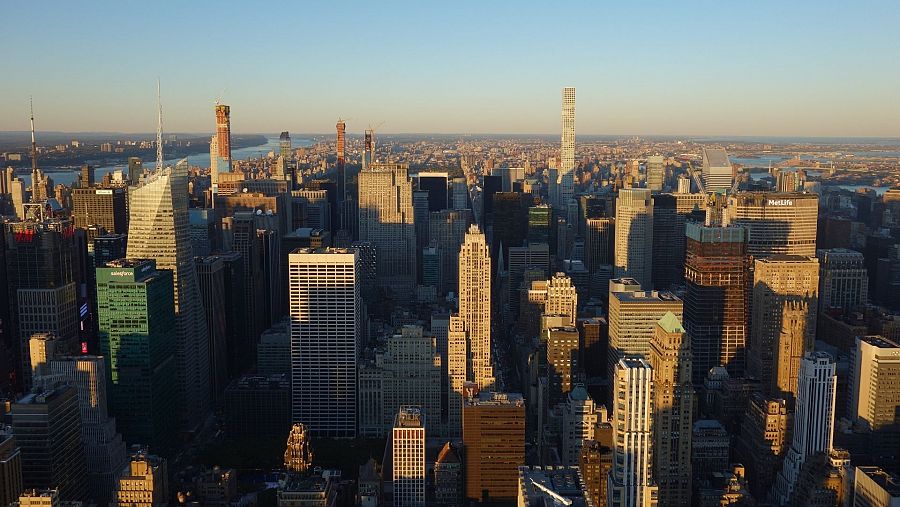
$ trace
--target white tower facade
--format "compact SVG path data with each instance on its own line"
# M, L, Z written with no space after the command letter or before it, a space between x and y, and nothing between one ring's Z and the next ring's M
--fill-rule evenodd
M558 198L555 207L561 209L565 208L574 195L575 144L575 87L564 87L562 93L561 135L560 164L558 175Z
M360 309L358 274L359 258L355 250L334 248L320 249L300 248L289 254L289 268L291 344L292 422L305 424L312 435L335 438L350 438L356 436L357 422L357 368Z
M618 362L615 369L612 425L614 448L613 467L608 477L608 505L615 507L654 507L657 503L657 490L652 477L652 370L648 362L639 358L625 358Z
M392 465L393 497L394 505L398 507L425 507L425 477L426 473L425 452L425 435L424 416L418 407L408 406L402 406L396 416L392 433Z
M834 424L834 414L837 380L835 363L832 357L824 352L812 352L806 354L802 360L800 366L792 442L784 462L783 469L776 480L772 495L776 505L786 505L795 486L802 466L808 457L819 452L829 453L832 449Z

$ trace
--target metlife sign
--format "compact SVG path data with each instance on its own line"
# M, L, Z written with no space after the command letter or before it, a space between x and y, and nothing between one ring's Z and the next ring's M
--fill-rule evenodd
M768 199L767 206L793 206L793 200L789 199Z

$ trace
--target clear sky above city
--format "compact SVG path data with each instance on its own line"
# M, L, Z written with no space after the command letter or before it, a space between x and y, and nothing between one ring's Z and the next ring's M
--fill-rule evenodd
M620 2L410 1L255 2L239 1L3 1L3 71L0 98L0 130L28 129L28 97L33 94L39 130L149 132L155 129L155 80L161 78L166 132L210 132L215 127L212 106L218 95L231 106L234 132L331 132L338 117L346 118L350 133L359 133L370 123L385 122L380 132L479 133L557 133L560 127L560 94L563 86L576 86L578 134L773 135L900 137L900 29L900 10L895 1L756 1Z

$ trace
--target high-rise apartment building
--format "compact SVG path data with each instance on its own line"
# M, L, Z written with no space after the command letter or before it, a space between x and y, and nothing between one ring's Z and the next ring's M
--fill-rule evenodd
M804 463L816 453L830 453L832 448L835 414L835 399L837 382L835 362L830 355L824 352L812 352L805 355L800 364L799 385L793 423L792 442L785 459L782 471L777 478L772 494L776 505L785 505L790 498L796 486Z
M755 263L752 299L751 335L748 345L748 372L760 380L764 390L769 395L793 400L797 392L797 381L801 357L813 348L817 318L819 266L816 258L777 255L769 258L757 259Z
M868 303L868 277L863 254L857 251L839 248L832 249L818 250L816 255L819 260L820 269L819 312L835 309L839 309L845 313L863 309Z
M658 485L659 506L690 506L692 493L691 444L695 393L692 384L692 372L691 339L677 317L672 312L668 312L656 323L654 335L651 341L649 362L653 376L653 449L654 477Z
M107 378L104 357L85 355L49 359L49 374L76 388L81 421L81 434L86 461L86 472L89 498L101 503L109 501L115 489L116 480L126 461L126 449L121 435L117 433L115 420L109 417L107 411Z
M896 449L900 442L900 383L900 345L897 341L879 336L856 336L856 345L851 354L850 361L848 389L848 414L851 420L863 425L872 431L875 447L885 449L892 448Z
M464 457L465 483L465 499L477 502L490 501L510 501L517 497L518 467L525 463L525 402L520 394L482 391L475 397L467 400L463 408L462 438L465 449Z
M780 254L813 257L816 251L816 237L819 201L817 194L758 192L741 192L729 197L725 212L727 224L743 226L747 231L747 253L757 259Z
M615 252L614 263L616 277L629 277L638 280L643 289L651 288L653 240L653 204L650 191L646 189L621 189L616 200Z
M126 233L128 225L128 216L126 208L126 189L122 187L98 188L72 188L72 217L75 227L86 228L91 225L98 225L103 227L107 233Z
M703 184L706 191L711 193L719 191L727 191L732 187L734 176L734 172L725 148L702 148L702 166L701 175Z
M359 256L354 250L329 248L325 249L298 249L289 254L289 269L291 340L292 416L294 423L302 423L315 435L326 437L355 437L357 427L357 363L360 334L361 305L358 278Z
M394 421L391 441L393 502L396 507L425 507L425 482L426 477L425 444L426 433L425 426L425 416L418 407L410 406L402 406L397 413Z
M283 158L288 159L292 158L292 145L290 136L289 131L282 131L279 138L279 155Z
M693 355L693 382L699 386L713 367L724 366L732 376L740 376L744 374L746 360L745 349L746 345L749 307L748 288L749 261L745 253L745 229L738 227L708 226L690 222L686 227L687 243L684 272L686 288L684 299L684 325L691 339Z
M683 317L683 301L670 292L656 292L630 291L616 292L611 290L609 298L609 350L607 359L609 379L613 375L615 366L623 357L640 357L649 360L650 346L656 323L668 312L672 312L680 322Z
M142 180L140 184L130 188L129 210L130 214L127 254L130 259L155 259L158 270L172 270L176 319L175 353L178 400L177 420L182 428L191 429L202 422L208 408L209 378L208 333L202 309L188 225L187 162L183 159L174 167L164 167ZM229 135L227 128L224 133L219 129L219 135Z
M131 455L129 463L119 478L114 505L118 507L150 507L166 503L169 498L167 464L166 460L155 455L149 454L147 449L139 449Z
M173 285L172 272L168 270L157 270L153 260L121 260L109 262L107 267L96 268L100 349L106 361L105 367L109 380L109 406L116 419L118 429L128 443L149 445L158 452L166 452L172 446L175 430L173 414L177 406L176 362L174 354L176 343L176 321L173 304Z
M12 423L13 433L21 450L23 484L25 488L47 489L56 488L64 499L81 500L86 497L87 489L84 451L81 437L81 425L77 393L74 387L61 384L38 389L20 398L12 407Z
M213 137L213 143L214 149L211 147L211 175L213 179L213 189L217 185L217 172L231 172L232 168L231 137L230 106L220 104L216 104L214 109L216 118L216 133Z
M652 428L653 418L652 406L653 400L653 374L650 364L641 358L626 358L619 360L616 364L613 380L613 407L612 418L614 451L613 468L608 476L607 503L610 507L652 507L657 505L657 496L658 490L653 477L653 464L652 460L653 444Z
M22 478L22 457L21 452L12 433L8 431L0 431L0 504L7 505L16 500L23 489Z
M561 136L560 159L560 164L557 183L557 198L554 204L554 208L565 209L569 201L574 198L575 158L575 87L565 87L562 92Z
M415 292L416 280L416 245L413 203L412 181L408 174L408 166L404 164L375 164L358 175L359 199L359 232L360 240L370 242L375 246L377 254L377 273L380 285L392 291L399 299L410 299Z

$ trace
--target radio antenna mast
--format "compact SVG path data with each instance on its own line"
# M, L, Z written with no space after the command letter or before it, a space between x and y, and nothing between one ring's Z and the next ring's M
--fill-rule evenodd
M158 123L156 136L157 152L156 170L158 171L162 169L163 165L162 128L162 109L160 95L160 82L158 78L157 83L157 94L158 116Z

